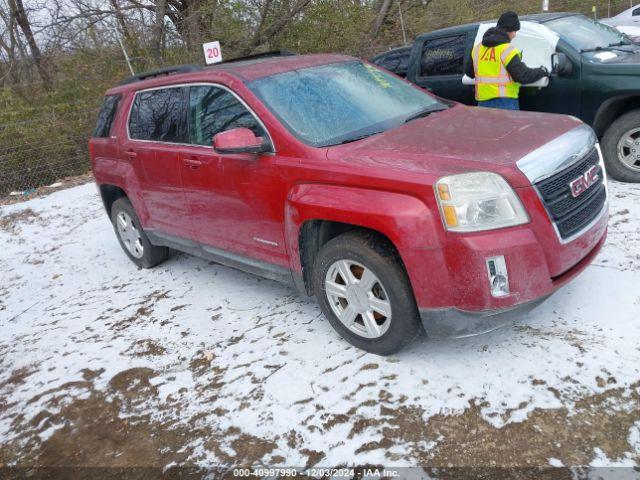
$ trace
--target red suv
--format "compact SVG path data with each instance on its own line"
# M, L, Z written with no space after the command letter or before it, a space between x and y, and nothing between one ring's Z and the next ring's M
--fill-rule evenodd
M369 63L341 55L288 56L273 54L233 61L206 68L187 66L141 74L108 91L90 145L92 166L102 199L125 253L139 267L150 268L166 259L172 248L293 285L302 293L316 296L329 322L347 341L368 351L386 355L399 349L419 333L421 322L429 336L463 336L489 331L528 311L587 267L605 242L608 216L607 184L601 153L593 131L574 117L474 108L442 100Z

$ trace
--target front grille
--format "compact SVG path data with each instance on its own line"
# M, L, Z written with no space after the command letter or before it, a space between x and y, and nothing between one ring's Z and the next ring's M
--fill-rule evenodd
M581 230L597 217L605 204L607 195L604 180L604 173L599 165L599 151L595 148L582 159L570 167L554 175L535 184L549 214L556 225L562 239L568 238ZM573 197L570 188L570 183L585 173L594 165L598 165L598 180L591 186L577 197Z

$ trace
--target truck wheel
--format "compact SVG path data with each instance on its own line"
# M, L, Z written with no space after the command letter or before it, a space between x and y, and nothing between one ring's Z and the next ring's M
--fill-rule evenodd
M372 233L353 231L336 237L322 247L315 261L313 269L313 288L323 312L335 330L354 346L375 354L388 355L398 351L415 338L420 332L421 327L416 304L408 277L392 245Z
M623 115L616 119L606 131L603 137L602 142L603 154L608 174L614 179L625 182L640 183L640 110L634 110Z
M161 247L152 245L141 226L139 219L129 200L125 196L114 202L111 209L111 220L120 244L124 251L133 263L142 268L151 268L165 260L169 256L169 251L167 247Z

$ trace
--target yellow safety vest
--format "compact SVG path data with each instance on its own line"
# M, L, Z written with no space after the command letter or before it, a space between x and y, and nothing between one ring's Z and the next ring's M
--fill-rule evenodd
M481 44L477 45L473 51L473 60L475 76L475 96L477 101L484 101L496 98L518 98L520 88L520 84L514 81L509 74L506 67L515 56L520 54L517 49L511 46L508 42L494 47L486 47Z

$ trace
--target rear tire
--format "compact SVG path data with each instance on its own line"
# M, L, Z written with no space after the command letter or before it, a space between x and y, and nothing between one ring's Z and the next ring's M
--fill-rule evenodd
M115 201L111 208L111 219L116 235L121 246L125 253L134 264L141 268L152 268L167 259L169 255L169 248L157 246L151 244L143 229L136 213L128 198L124 197Z
M323 312L335 330L352 345L371 353L387 355L397 352L422 332L418 311L408 277L394 248L388 241L370 232L352 231L339 236L326 243L319 252L314 263L312 277L313 289Z
M604 134L602 141L602 146L603 154L608 174L614 179L625 182L640 183L640 110L633 110L617 118L609 127Z

